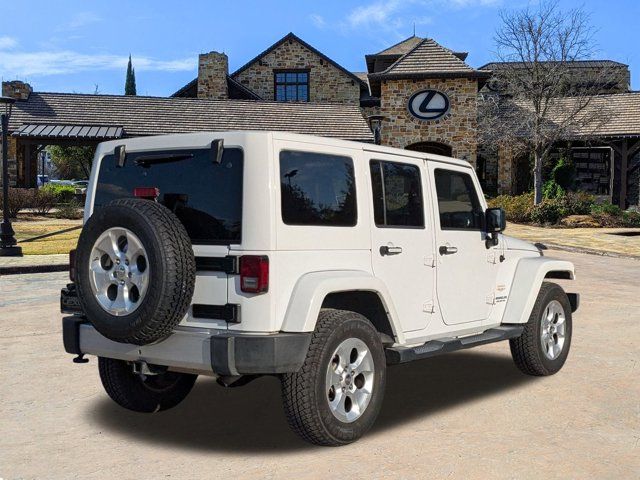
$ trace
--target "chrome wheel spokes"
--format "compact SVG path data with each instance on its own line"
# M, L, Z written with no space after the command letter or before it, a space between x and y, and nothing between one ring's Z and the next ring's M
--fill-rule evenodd
M334 352L327 368L325 390L330 409L334 416L343 422L348 423L355 421L362 415L370 402L373 391L375 366L372 355L365 343L357 338L349 338L340 343Z
M540 334L543 351L548 358L552 360L556 359L562 351L565 342L566 332L566 319L564 309L560 302L553 300L546 307L543 311L541 322Z
M139 238L127 228L113 227L102 233L92 248L89 266L89 276L92 289L100 306L109 313L116 316L120 316L130 314L138 308L148 289L149 273L148 257L146 251Z

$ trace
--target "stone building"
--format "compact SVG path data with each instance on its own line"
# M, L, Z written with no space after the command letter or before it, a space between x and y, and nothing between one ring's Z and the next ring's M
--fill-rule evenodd
M487 191L495 193L516 193L526 188L530 168L526 158L516 158L507 151L496 152L478 143L478 97L487 92L495 92L504 86L496 85L492 72L504 68L506 64L492 63L476 69L466 64L467 53L453 51L431 39L412 36L379 52L365 55L366 71L353 73L291 32L233 72L228 71L229 60L224 53L210 52L199 56L197 77L169 97L127 97L115 95L58 94L34 92L23 82L3 82L3 94L17 98L10 126L12 133L9 150L11 177L18 186L35 186L38 151L50 144L91 145L103 140L130 136L226 129L270 129L329 136L367 142L377 141L387 145L462 158L474 165ZM640 190L638 152L640 145L640 92L629 92L630 74L627 65L606 60L590 62L573 62L570 83L576 89L583 81L601 81L602 100L608 103L618 115L601 133L599 144L574 145L575 158L585 165L585 181L606 182L609 199L621 204L637 203ZM594 180L592 170L607 173Z

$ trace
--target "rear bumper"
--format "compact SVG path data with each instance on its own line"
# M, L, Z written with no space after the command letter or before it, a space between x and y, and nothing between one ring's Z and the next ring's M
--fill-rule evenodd
M96 331L94 327L83 318L78 316L63 317L63 341L66 352L73 354L86 354L131 361L142 361L151 364L190 370L209 375L277 374L295 372L301 367L307 353L312 333L288 333L282 332L274 334L254 335L211 329L179 329L166 339L158 343L143 346L114 342L104 337Z

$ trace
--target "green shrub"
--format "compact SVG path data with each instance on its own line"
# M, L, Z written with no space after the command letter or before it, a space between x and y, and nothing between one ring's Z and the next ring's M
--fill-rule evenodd
M632 211L624 211L622 216L623 226L628 227L640 227L640 212L636 211Z
M559 222L561 218L567 216L565 207L563 204L563 198L557 199L548 199L544 200L539 204L532 207L530 214L531 221L541 224L555 224Z
M575 179L575 166L571 160L561 156L551 173L553 181L564 191L568 190L573 186Z
M496 197L488 201L490 207L501 207L505 212L507 220L518 223L525 223L531 221L530 213L533 206L533 193L528 193L517 196L501 195Z
M65 185L53 184L49 184L45 185L41 190L47 191L53 193L56 198L56 203L69 203L74 197L75 191L75 187L70 185Z
M584 192L567 192L563 199L565 210L566 210L565 215L587 215L591 213L591 210L596 201L595 196Z
M55 218L68 219L81 219L83 214L82 210L82 206L79 202L74 199L71 202L63 204L59 204L57 210L54 214Z
M565 195L565 190L557 183L553 180L549 180L543 184L543 198L548 199L554 199Z
M33 193L30 189L22 188L15 188L9 187L8 208L9 217L16 218L20 211L32 207L33 201ZM2 209L3 201L2 193L0 190L0 210Z
M596 215L600 215L604 214L616 217L621 216L623 211L619 206L611 204L610 202L606 202L599 204L594 204L591 208L591 214Z
M49 212L56 204L57 199L55 194L50 190L42 188L33 192L33 196L32 207L37 214L44 215L48 214Z

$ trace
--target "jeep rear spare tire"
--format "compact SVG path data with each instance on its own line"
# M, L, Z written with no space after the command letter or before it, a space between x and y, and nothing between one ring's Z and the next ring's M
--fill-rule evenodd
M80 236L76 254L76 279L78 296L85 314L99 333L114 341L139 345L149 344L166 338L186 314L193 294L195 282L195 260L189 236L179 219L166 207L149 200L128 198L114 201L96 210L86 223Z

